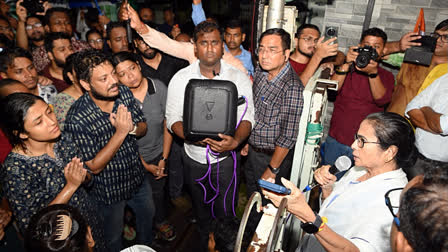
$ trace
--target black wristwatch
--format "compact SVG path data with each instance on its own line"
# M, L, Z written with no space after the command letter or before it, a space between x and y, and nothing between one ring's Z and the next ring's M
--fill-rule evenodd
M316 220L313 222L309 222L303 223L302 222L301 227L306 233L310 234L313 234L318 232L321 225L322 225L322 221L321 217L317 214L316 215Z
M368 77L371 78L376 78L378 75L378 73L374 73L372 74L368 74Z
M280 169L281 168L274 168L269 164L268 163L268 167L273 174L277 175L279 173Z
M166 163L167 159L168 158L164 158L162 155L160 158L160 161L165 161Z

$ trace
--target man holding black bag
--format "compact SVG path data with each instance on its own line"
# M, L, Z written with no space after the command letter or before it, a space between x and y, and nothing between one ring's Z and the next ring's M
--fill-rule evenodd
M197 218L200 236L200 251L207 251L207 244L212 214L217 217L232 216L232 205L236 206L238 193L233 180L239 173L239 158L230 156L229 152L237 148L249 135L254 123L254 113L251 82L245 73L229 65L222 60L224 45L218 26L214 23L204 21L197 25L194 32L194 43L195 53L199 60L194 62L189 66L176 73L171 80L168 89L166 111L167 127L179 137L185 139L184 130L189 119L184 113L184 102L188 103L185 90L191 79L210 80L226 80L234 83L238 92L238 97L245 96L247 100L247 109L244 114L245 105L238 106L236 119L241 121L235 132L234 136L219 134L220 141L207 138L198 142L193 142L186 139L182 155L186 177L186 182L191 192L194 212ZM206 107L212 114L213 104L221 102L212 97L207 97L210 101ZM224 100L224 96L216 99ZM204 124L214 124L210 121ZM206 189L205 196L203 188ZM212 154L213 152L219 155Z
M351 47L346 57L346 63L336 69L335 74L331 79L339 81L338 91L338 95L334 104L334 109L330 127L329 135L325 142L323 159L323 163L332 165L339 156L346 155L353 158L351 146L355 134L361 121L369 114L376 112L384 111L384 106L390 102L394 86L394 79L393 74L379 66L379 61L383 53L384 48L387 41L387 36L384 31L378 28L370 28L362 33L360 45Z

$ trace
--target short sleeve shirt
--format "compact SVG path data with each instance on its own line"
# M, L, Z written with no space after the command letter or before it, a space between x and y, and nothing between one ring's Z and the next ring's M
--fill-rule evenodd
M392 94L394 87L394 79L393 74L380 67L378 69L378 75L382 82L386 90L386 91L382 98L375 100L372 95L368 77L360 73L356 72L349 73L346 77L343 85L337 96L334 106L329 135L334 138L340 143L349 146L353 143L353 138L359 127L360 123L364 120L366 116L372 113L384 111L386 104L391 101Z

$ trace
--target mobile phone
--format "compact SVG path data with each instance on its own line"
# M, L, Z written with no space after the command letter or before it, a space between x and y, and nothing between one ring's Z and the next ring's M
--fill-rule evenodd
M332 26L326 26L325 29L324 34L324 38L323 42L324 42L330 39L338 36L338 27ZM338 43L337 42L337 40L335 40L335 41L330 44Z
M27 11L29 15L34 15L39 12L44 12L44 7L43 5L44 1L42 0L24 0L21 4Z
M269 182L261 179L259 179L258 182L259 186L267 190L281 194L288 195L291 193L291 190L286 188L286 187Z

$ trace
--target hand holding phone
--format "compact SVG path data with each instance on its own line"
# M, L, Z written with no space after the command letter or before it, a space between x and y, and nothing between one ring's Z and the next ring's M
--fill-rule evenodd
M258 182L259 186L264 189L281 194L288 195L291 193L291 190L286 188L286 187L269 182L261 179L259 179Z

